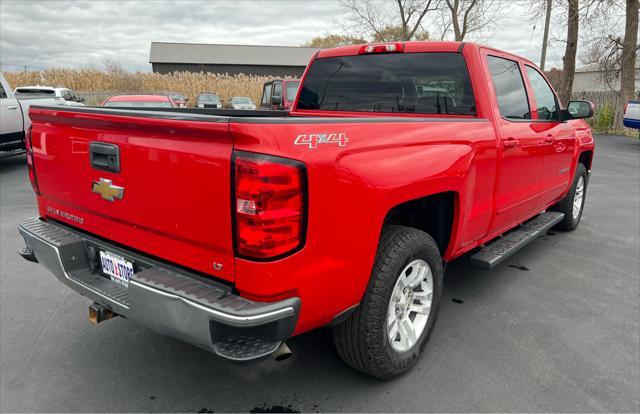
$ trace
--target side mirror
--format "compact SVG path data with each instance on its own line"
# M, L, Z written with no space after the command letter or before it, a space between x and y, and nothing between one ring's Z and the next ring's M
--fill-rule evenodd
M78 97L77 100L77 102L85 102L85 98L81 97Z
M186 102L190 100L187 98L184 99L185 103Z
M595 106L592 102L588 101L569 101L566 109L563 115L563 120L576 119L583 119L592 117L594 114Z
M272 105L280 105L282 101L282 96L273 96L272 95L271 100Z

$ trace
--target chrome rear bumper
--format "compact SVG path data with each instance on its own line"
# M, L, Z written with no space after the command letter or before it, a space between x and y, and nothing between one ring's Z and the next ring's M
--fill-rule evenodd
M19 253L28 260L35 259L54 274L59 281L110 310L157 332L171 336L213 352L227 359L245 361L266 356L274 352L282 342L290 337L296 325L300 302L297 297L275 302L254 302L234 294L230 287L113 245L71 229L58 223L32 218L19 223L19 230L27 246ZM117 284L101 274L96 252L106 250L134 261L136 268L127 288Z

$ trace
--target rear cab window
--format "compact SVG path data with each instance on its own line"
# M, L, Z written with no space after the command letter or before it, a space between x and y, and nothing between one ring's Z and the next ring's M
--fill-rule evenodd
M476 104L466 63L461 53L445 52L421 52L419 53L397 53L328 57L315 60L309 69L301 89L297 109L331 111L463 115L476 115Z

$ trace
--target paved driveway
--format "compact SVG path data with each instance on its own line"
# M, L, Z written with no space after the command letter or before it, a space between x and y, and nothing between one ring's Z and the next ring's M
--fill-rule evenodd
M15 252L23 245L16 232L17 221L36 214L23 156L0 160L1 261L0 290L0 410L5 411L245 411L276 408L304 411L572 411L640 411L640 140L610 136L598 136L596 157L581 228L571 233L551 232L491 271L475 270L464 257L450 264L445 280L444 302L434 334L415 370L387 384L364 376L344 365L334 351L329 330L324 328L289 341L295 356L283 362L268 361L248 366L229 364L206 352L118 318L93 327L87 319L88 300L67 289L39 266L20 259Z

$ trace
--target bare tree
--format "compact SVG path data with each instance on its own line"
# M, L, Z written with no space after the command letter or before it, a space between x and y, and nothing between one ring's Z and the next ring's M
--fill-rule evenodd
M450 25L453 29L455 41L463 41L469 33L478 32L488 28L496 24L508 12L502 6L502 0L445 0L443 5L444 13L448 14Z
M349 45L367 43L365 39L336 34L327 34L327 35L315 37L302 45L302 46L307 47L321 48L323 49Z
M637 54L640 53L640 45L638 45L638 0L604 0L609 3L607 8L599 15L598 19L588 22L590 35L586 39L586 52L581 56L582 60L597 67L599 71L601 79L610 90L616 92L618 102L614 116L614 130L622 129L622 109L625 103L635 95L635 63Z
M425 37L426 31L421 27L425 17L429 12L436 11L441 0L397 0L393 3L389 1L383 2L372 0L341 0L342 7L347 13L346 23L343 27L350 37L359 37L372 38L382 42L396 40L412 40L418 37Z
M544 72L545 67L549 33L551 15L552 7L552 0L546 0L545 15L545 22L544 29L543 42L540 61L540 69Z
M635 64L637 55L640 50L638 46L638 24L639 0L626 0L626 17L625 32L621 56L621 88L619 108L623 108L627 101L632 98L635 93ZM622 117L617 117L619 122Z
M563 63L563 76L559 93L560 102L566 105L571 96L575 72L579 25L579 7L578 0L568 0L567 15L567 31L565 51L564 55L562 59Z

